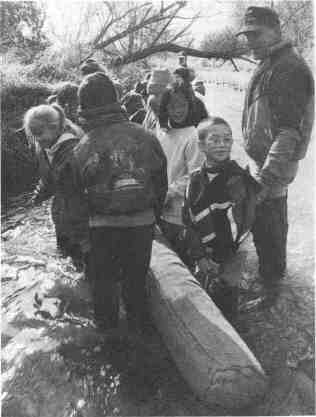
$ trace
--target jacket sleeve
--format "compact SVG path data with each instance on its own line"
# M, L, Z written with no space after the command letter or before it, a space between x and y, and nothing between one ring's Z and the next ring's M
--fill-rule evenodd
M152 139L153 153L153 159L151 167L151 177L154 190L156 197L156 202L155 213L157 220L159 219L162 211L168 188L167 165L167 159L161 146L157 138L153 135L151 135Z
M52 163L54 171L56 175L56 182L58 183L58 187L64 191L67 194L71 193L71 189L73 185L71 175L69 162L73 156L73 150L75 146L78 142L78 140L75 136L73 140L69 140L62 144L56 152L53 159Z
M190 178L184 198L184 202L182 212L182 220L185 227L185 239L187 248L191 258L195 261L199 260L205 256L205 249L201 239L200 235L197 230L195 230L194 224L191 218L190 211L190 201L189 194L191 186L191 180Z
M33 193L32 199L35 204L39 204L53 196L55 192L55 187L51 170L51 167L45 154L41 149L37 155L38 161L38 166L40 175L40 179L37 184Z
M169 116L168 115L168 111L167 107L170 99L170 91L168 90L164 92L161 98L161 100L159 108L159 124L161 128L168 128L168 120Z
M187 174L179 178L175 181L169 185L168 194L171 198L177 195L183 196L185 192L189 177L192 172L198 168L200 168L204 160L204 156L201 152L198 145L198 141L196 136L192 136L188 141L184 151L184 162L186 166L187 170Z
M269 101L273 123L275 131L275 137L271 147L261 170L260 180L264 185L269 186L277 185L286 186L294 180L297 170L297 163L295 156L295 151L302 138L299 128L308 102L313 89L313 82L307 70L303 67L294 64L292 68L278 69L272 77L270 81L269 94Z

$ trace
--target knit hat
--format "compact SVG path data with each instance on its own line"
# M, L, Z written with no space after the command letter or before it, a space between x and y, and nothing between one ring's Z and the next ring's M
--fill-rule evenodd
M73 101L77 101L78 87L79 86L73 83L67 82L66 81L58 90L56 96L57 102L62 106L63 106L68 103Z
M97 72L104 72L104 69L98 62L91 58L89 58L80 66L80 70L83 76Z
M102 72L97 72L86 76L80 84L78 93L79 97L79 112L82 111L105 107L112 104L117 103L117 94L114 85L107 75Z
M281 26L278 15L273 9L266 7L262 7L252 6L248 7L245 14L243 27L241 29L236 35L236 36L250 32L258 31L263 27L268 27L272 28Z

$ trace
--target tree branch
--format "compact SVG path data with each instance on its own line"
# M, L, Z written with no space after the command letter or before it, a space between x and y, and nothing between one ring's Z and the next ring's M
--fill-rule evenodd
M109 38L103 42L99 43L96 43L93 45L95 49L101 49L106 47L117 40L123 38L131 33L143 28L146 26L166 20L172 17L172 13L165 16L166 11L170 10L175 7L179 5L184 8L185 3L183 2L176 1L163 9L159 14L157 13L151 16L147 19L140 22L133 27L128 28L120 33L116 35Z
M231 62L236 72L239 72L239 70L236 64L233 59L230 59Z
M237 53L226 53L215 51L204 51L182 46L172 43L168 42L150 47L144 49L133 54L118 58L113 62L114 66L118 66L128 64L139 60L144 59L151 55L158 53L165 52L170 52L175 53L184 52L186 55L200 58L211 59L217 59L232 60L233 58L246 60L250 62L254 62L246 58L242 57L242 55Z

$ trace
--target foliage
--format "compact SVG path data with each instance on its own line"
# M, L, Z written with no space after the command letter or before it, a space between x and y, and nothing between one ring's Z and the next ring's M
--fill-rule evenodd
M27 71L19 71L22 67L10 65L4 68L4 72L1 72L2 89L1 108L2 121L1 126L1 180L2 198L4 202L8 194L21 192L27 190L34 182L37 178L37 166L34 151L29 148L26 138L23 132L17 133L16 130L22 127L23 114L29 107L43 103L47 97L52 93L53 86L35 81L28 77Z
M23 1L17 2L5 1L1 3L1 35L0 52L5 53L12 48L16 49L16 54L26 63L31 62L35 55L46 48L48 45L48 40L43 31L43 27L45 19L45 15L42 8L36 2L30 1Z

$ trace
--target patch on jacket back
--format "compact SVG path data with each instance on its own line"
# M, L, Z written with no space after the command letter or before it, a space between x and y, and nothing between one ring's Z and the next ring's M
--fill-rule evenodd
M84 169L84 175L87 181L87 190L93 211L99 214L104 214L117 215L140 211L153 207L153 196L152 185L149 168L145 162L141 147L134 143L120 141L113 147L109 147L101 153L96 153L89 158Z

